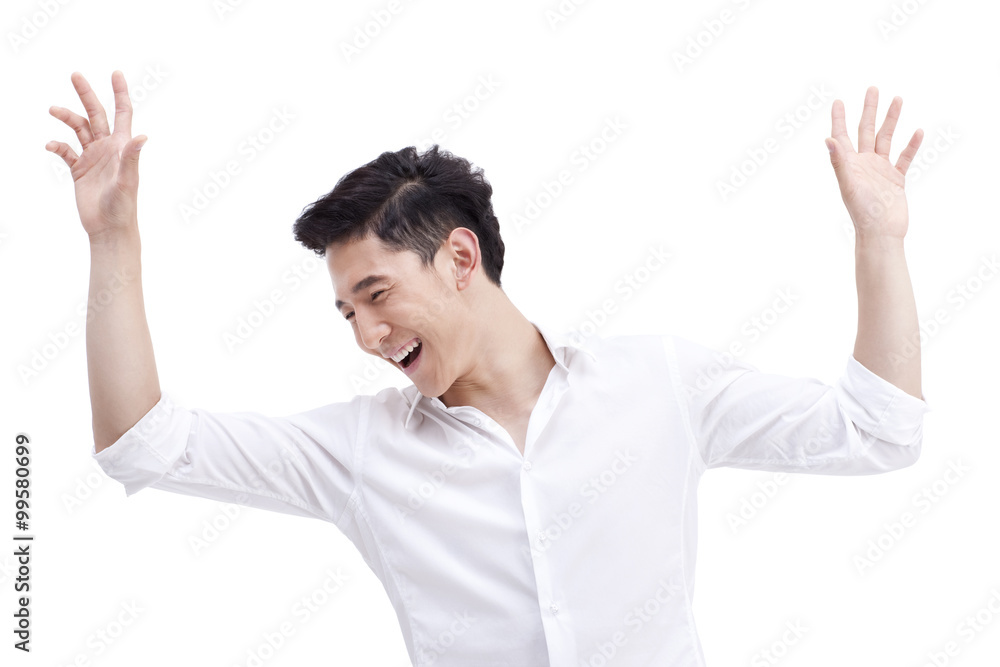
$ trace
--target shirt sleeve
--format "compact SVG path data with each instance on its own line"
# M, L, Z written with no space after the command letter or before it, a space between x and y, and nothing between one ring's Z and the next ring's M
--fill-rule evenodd
M160 400L112 445L97 453L94 445L90 453L109 476L123 484L128 497L146 487L338 523L354 490L354 460L358 445L364 396L357 396L351 402L335 403L290 416L268 417L256 412L217 413L177 405L170 394L161 391Z
M754 366L681 337L670 336L663 339L674 367L675 388L684 404L691 435L706 469L725 466L760 470L840 475L862 475L883 473L912 465L921 452L923 415L931 409L925 398L917 399L869 370L850 355L843 373L832 386L813 378L795 378L761 372Z

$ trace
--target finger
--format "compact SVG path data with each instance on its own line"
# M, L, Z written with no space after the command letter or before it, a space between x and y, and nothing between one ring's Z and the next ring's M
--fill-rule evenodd
M136 192L138 185L138 163L140 150L148 138L144 134L133 138L123 147L118 177L118 185L127 192Z
M131 133L132 107L124 75L119 69L112 73L112 85L115 96L116 109L114 125L114 133L130 137Z
M90 125L94 140L109 136L110 133L104 108L99 101L96 95L82 74L75 72L71 75L72 82L82 101L90 119Z
M905 176L907 170L922 142L923 134L923 130L918 128L915 132L906 148L902 151L896 164L896 168Z
M845 109L842 101L835 98L832 108L832 130L831 137L837 141L839 147L844 150L853 150L853 145L846 129L845 120Z
M875 124L878 96L878 91L876 87L870 86L867 90L861 118L859 125L858 144L858 152L860 153L873 151L874 147Z
M835 173L839 174L839 171L843 162L842 156L840 152L842 150L839 146L839 143L833 138L823 139L828 149L831 162L834 169Z
M81 143L81 146L84 150L94 139L89 126L89 121L81 116L61 107L54 106L49 109L50 114L70 126L75 132Z
M888 110L886 117L876 139L875 146L875 152L889 160L891 140L900 112L902 101L901 97L898 96L893 98Z
M45 149L60 156L71 169L79 157L76 154L69 145L63 142L50 141L45 145Z

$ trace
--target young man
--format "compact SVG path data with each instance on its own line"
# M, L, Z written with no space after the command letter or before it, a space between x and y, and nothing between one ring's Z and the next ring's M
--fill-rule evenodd
M63 142L46 145L72 168L81 220L91 240L91 297L111 281L122 283L117 295L86 324L96 461L131 494L148 487L330 521L351 540L383 584L394 606L411 660L417 665L598 665L704 665L691 610L696 546L696 488L705 469L721 466L820 474L875 474L909 466L919 457L926 404L921 393L917 319L902 246L908 220L902 181L923 134L918 130L894 167L888 162L889 144L902 100L894 99L878 137L874 135L877 90L868 89L856 153L845 131L843 103L834 101L831 160L857 231L858 337L837 384L767 374L683 338L667 335L617 336L576 345L521 314L500 289L504 250L487 180L470 163L440 150L387 152L345 176L295 222L296 240L327 258L339 309L364 352L391 360L413 383L279 418L246 412L221 414L178 405L159 386L142 299L136 202L139 149L146 137L131 138L131 108L124 76L111 75L117 103L114 132L88 83L76 72L72 78L90 120L54 106L50 112L76 130L84 151L79 157Z

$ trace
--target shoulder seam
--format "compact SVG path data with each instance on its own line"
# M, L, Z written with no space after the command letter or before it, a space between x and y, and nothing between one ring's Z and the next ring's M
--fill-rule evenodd
M663 349L667 364L671 377L671 381L676 399L679 405L683 427L688 439L688 443L692 458L699 470L704 473L708 466L702 454L690 420L690 406L685 395L677 360L675 341L674 336L668 334L661 336Z
M352 449L353 457L352 466L353 488L341 513L335 524L340 527L344 518L353 504L360 505L360 489L363 472L364 447L368 437L368 427L370 420L370 415L372 396L368 395L360 395L356 397L359 402L359 412L358 425Z

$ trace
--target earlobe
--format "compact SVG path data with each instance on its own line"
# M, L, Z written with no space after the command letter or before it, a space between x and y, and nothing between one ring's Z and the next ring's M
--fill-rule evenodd
M474 252L471 256L465 248L456 256L454 264L455 270L456 285L459 290L465 289L469 286L476 263L476 256Z
M478 240L473 232L463 227L453 230L450 244L452 249L456 280L458 289L463 289L467 287L474 271L479 262L480 254L478 244Z

